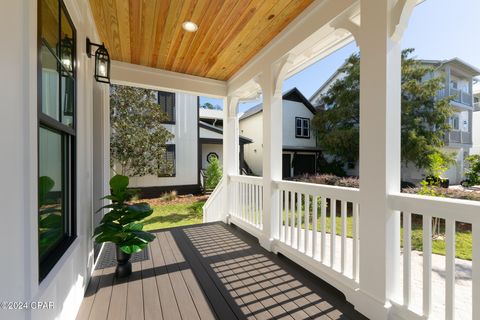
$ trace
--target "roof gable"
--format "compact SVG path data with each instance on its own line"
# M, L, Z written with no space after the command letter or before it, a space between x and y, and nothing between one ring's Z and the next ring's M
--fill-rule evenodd
M309 110L314 114L316 113L316 109L314 107L299 90L295 87L294 87L283 94L282 99L283 100L298 102L302 104ZM250 117L254 115L263 111L263 103L254 106L247 110L239 119L242 120Z

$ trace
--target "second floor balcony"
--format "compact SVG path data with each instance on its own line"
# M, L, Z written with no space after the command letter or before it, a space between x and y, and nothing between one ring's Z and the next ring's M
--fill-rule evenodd
M448 132L445 137L445 141L446 145L455 144L462 144L471 145L472 143L472 133L470 132L457 130L453 130L449 132Z
M451 96L453 101L463 105L465 106L472 107L473 103L472 96L471 94L462 90L453 88L444 88L438 92L437 97L439 99Z

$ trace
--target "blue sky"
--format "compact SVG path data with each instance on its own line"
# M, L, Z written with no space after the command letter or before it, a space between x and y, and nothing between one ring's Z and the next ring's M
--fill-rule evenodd
M456 57L480 69L480 0L427 0L415 8L402 41L402 48L415 48L414 57L421 59L432 59L437 60L450 59ZM308 98L331 76L350 54L358 50L355 44L351 43L321 60L299 73L284 81L283 90L287 91L295 86ZM222 106L222 100L200 97L201 104L208 102ZM240 104L240 113L260 102L259 101L248 103Z

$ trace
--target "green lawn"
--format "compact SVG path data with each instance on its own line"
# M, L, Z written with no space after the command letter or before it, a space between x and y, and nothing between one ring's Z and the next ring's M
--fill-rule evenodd
M167 202L151 206L154 210L153 214L144 220L144 230L151 230L196 224L202 223L202 208L205 202L206 201L193 201L195 202L183 203L171 203Z
M472 235L471 231L456 231L456 257L461 259L472 260ZM416 223L412 221L412 249L414 250L423 251L423 238L422 223ZM445 255L445 242L442 238L438 240L432 240L432 252L436 254ZM347 235L350 239L352 236L352 216L347 216ZM336 234L341 236L342 222L340 216L336 216ZM327 212L326 223L326 232L330 232L331 227L329 214ZM317 230L321 232L321 219L318 215L317 222ZM312 217L310 214L309 221L309 229L312 230ZM401 241L403 246L403 228L401 228ZM295 219L295 228L297 225L298 216L296 214ZM443 225L440 231L441 235L444 231ZM288 222L289 226L291 224L290 215ZM304 221L302 218L302 228L304 225ZM285 219L285 212L284 217Z

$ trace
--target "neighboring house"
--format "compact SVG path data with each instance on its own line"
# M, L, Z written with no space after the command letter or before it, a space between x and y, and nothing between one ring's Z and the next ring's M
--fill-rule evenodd
M472 145L472 141L474 105L473 91L472 89L474 78L480 74L480 70L468 64L457 58L447 60L420 60L423 64L431 66L436 70L427 77L440 76L445 79L445 84L443 89L438 92L437 97L442 98L449 96L454 96L450 104L454 109L454 113L449 120L452 129L445 137L445 144L444 151L456 154L456 162L442 175L450 180L451 184L459 184L464 177L464 158L469 155ZM344 76L337 71L314 93L310 99L311 103L316 107L330 107L324 105L322 98L328 91L331 86L336 80L340 79ZM425 173L411 165L407 167L402 164L402 180L416 182L424 179ZM354 175L358 175L358 163L354 164L347 164L345 168L348 174Z
M320 151L316 143L316 138L311 128L311 121L316 111L312 105L297 88L294 88L283 94L283 105L282 103L283 121L282 125L283 131L283 154L282 158L284 178L305 173L314 173L317 169L317 162ZM254 175L262 175L263 141L263 105L259 104L246 111L239 119L239 124L240 134L253 140L254 141L244 147L246 167L249 167Z
M472 120L472 147L470 150L470 154L480 154L480 82L479 80L473 88L474 102L474 108Z
M183 93L158 91L156 95L160 107L167 114L168 119L164 124L165 128L173 134L174 138L167 142L167 151L164 159L173 165L173 174L169 173L162 176L150 175L130 178L131 186L140 189L143 197L156 197L165 192L174 190L181 194L196 193L200 191L202 180L201 173L208 165L210 157L217 156L222 164L222 138L222 125L223 111L199 108L199 97ZM248 138L240 137L240 157L243 153L242 149L244 144L252 143Z

